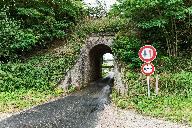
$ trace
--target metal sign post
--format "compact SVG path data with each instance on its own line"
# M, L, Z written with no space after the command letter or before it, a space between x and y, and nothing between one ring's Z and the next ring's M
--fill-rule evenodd
M147 80L148 92L148 97L150 97L150 75L154 73L155 69L154 65L151 63L144 63L141 68L141 72L147 76Z
M149 45L144 45L146 46L141 47L138 54L140 59L145 62L141 67L141 72L147 76L147 80L148 92L148 97L150 97L150 75L152 75L154 73L155 69L154 65L150 62L153 61L156 57L157 53L155 48L153 46ZM158 94L158 85L156 82L156 94Z
M150 76L147 76L147 80L148 90L148 97L150 97Z
M158 79L159 79L157 74L156 79L156 95L158 95L159 88L158 85Z

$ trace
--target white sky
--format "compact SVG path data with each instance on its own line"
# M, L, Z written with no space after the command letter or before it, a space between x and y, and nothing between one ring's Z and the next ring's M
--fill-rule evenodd
M104 60L113 60L114 59L112 54L108 53L107 53L103 55Z
M115 4L116 0L97 0L100 1L102 4L103 2L106 3L107 7L107 11L109 9L111 5ZM84 0L85 3L88 4L90 3L93 7L94 6L96 5L96 0Z

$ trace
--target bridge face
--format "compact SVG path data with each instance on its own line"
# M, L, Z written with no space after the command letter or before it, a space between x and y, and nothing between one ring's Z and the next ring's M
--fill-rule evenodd
M79 58L76 62L73 68L69 70L65 76L65 77L61 82L59 86L65 89L70 85L81 86L79 87L86 86L91 82L95 81L101 78L102 78L102 58L105 53L111 53L112 55L112 51L111 48L114 37L112 36L93 36L88 38L80 53ZM127 88L124 85L121 79L121 69L117 61L115 59L114 66L115 76L115 80L114 84L117 86L115 86L119 91L119 92L123 93L125 92Z

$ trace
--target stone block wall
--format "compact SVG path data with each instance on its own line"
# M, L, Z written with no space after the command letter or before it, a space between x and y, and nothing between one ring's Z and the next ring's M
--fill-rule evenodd
M102 56L106 53L112 53L112 52L111 48L114 37L115 36L92 36L87 39L85 44L81 50L79 57L74 66L69 70L61 81L59 85L59 87L61 87L67 90L67 88L71 85L80 87L85 86L87 86L89 83L99 79L101 76L101 61ZM120 65L117 61L115 61L114 68L115 75L114 78L114 86L120 93L125 94L125 90L127 89L122 80L121 73L122 73L122 69Z

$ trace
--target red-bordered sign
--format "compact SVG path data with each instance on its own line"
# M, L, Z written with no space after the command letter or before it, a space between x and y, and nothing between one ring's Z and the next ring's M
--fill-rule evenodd
M145 63L143 64L142 64L141 68L141 72L144 74L148 76L153 74L155 70L155 68L153 64L151 63Z
M157 54L156 50L153 46L149 45L144 45L146 46L141 47L138 54L140 59L145 62L148 63L149 63L155 59Z

